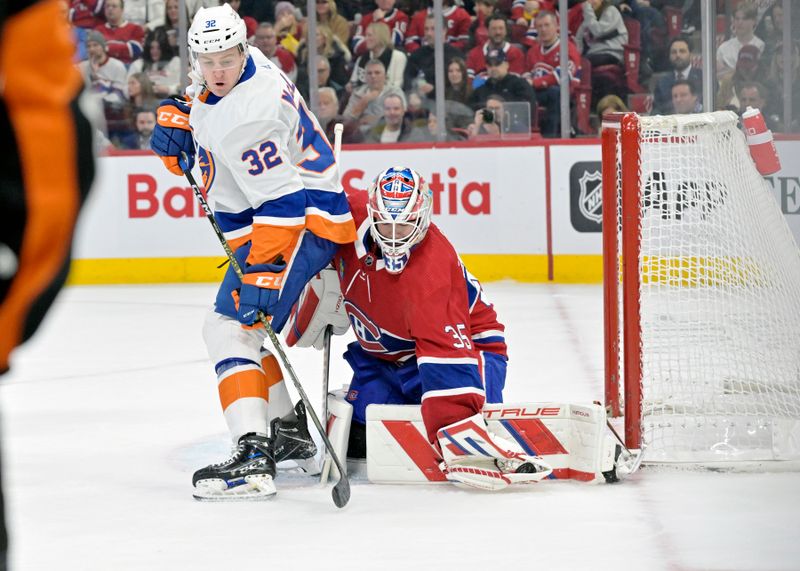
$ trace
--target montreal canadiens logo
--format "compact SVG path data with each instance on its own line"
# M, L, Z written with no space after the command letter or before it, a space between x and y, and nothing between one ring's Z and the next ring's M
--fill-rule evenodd
M375 352L384 352L387 350L380 341L381 337L381 331L379 327L357 307L348 301L345 301L344 304L355 333L364 349Z
M412 195L414 188L414 182L413 175L406 169L399 171L390 170L380 181L380 186L382 193L384 199L397 200L408 200Z

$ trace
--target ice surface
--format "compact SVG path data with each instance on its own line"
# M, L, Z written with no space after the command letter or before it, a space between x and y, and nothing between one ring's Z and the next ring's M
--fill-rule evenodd
M12 570L68 570L379 569L470 569L782 570L800 570L800 474L741 474L644 470L622 484L593 486L568 482L547 482L533 487L492 494L460 490L450 486L382 486L354 481L351 503L342 511L334 507L329 492L303 476L282 475L274 501L232 504L198 503L191 498L191 472L223 457L228 442L218 402L215 379L200 334L204 312L214 295L214 286L84 287L66 289L35 340L15 355L12 374L3 379L0 395L3 425L5 482L12 537ZM602 297L598 286L529 285L490 283L485 286L507 328L511 360L505 400L562 400L580 402L602 399ZM321 352L291 349L290 358L314 404L321 400ZM331 387L349 381L348 366L339 358L349 337L333 340Z

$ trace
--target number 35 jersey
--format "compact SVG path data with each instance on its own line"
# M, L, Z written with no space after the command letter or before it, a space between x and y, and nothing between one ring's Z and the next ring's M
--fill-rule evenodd
M386 272L379 250L370 236L366 210L366 191L350 194L350 206L356 223L358 238L354 243L341 247L334 259L348 315L360 346L370 355L386 361L402 362L415 356L424 386L456 391L469 388L482 391L483 351L507 357L503 325L499 323L493 305L488 302L479 282L465 268L452 245L435 224L431 224L424 241L413 249L407 266L399 275Z
M217 97L205 88L193 100L189 121L198 147L198 162L215 215L228 241L234 250L249 240L252 246L247 260L248 264L271 263L280 253L286 261L291 261L305 228L319 237L338 244L350 242L355 238L355 230L345 195L339 183L339 174L332 147L293 83L257 50L253 49L248 57L244 70L236 86L225 97Z

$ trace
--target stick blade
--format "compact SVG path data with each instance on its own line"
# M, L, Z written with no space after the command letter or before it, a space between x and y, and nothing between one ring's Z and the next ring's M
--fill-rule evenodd
M349 481L346 477L342 477L332 489L332 497L335 504L338 508L343 508L349 501L351 491Z

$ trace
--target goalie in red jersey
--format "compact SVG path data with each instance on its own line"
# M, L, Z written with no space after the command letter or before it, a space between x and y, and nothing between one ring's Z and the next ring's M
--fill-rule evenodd
M427 184L420 175L407 167L392 167L380 173L367 192L352 193L348 199L357 229L357 241L341 247L333 260L339 284L330 273L317 284L314 315L308 319L294 319L288 343L316 347L325 325L337 323L334 308L326 309L325 299L337 299L318 290L324 282L328 291L340 285L343 303L337 304L345 310L358 341L350 344L344 356L354 372L346 399L354 407L349 449L364 449L365 408L370 404L420 404L428 439L441 454L441 468L449 480L485 489L500 489L512 483L537 481L550 473L550 468L537 457L514 453L501 439L489 433L481 411L485 402L501 403L507 362L504 328L478 282L466 269L451 243L431 220L433 196Z

